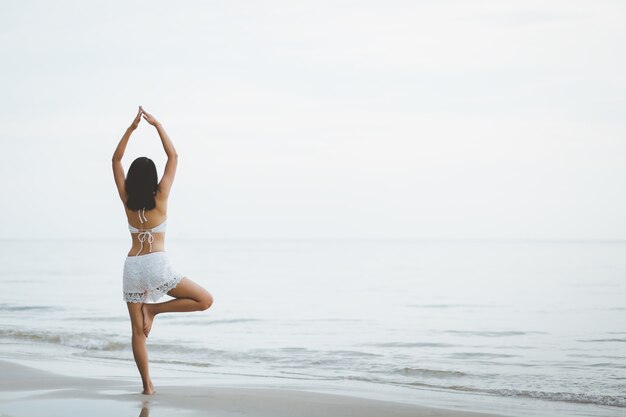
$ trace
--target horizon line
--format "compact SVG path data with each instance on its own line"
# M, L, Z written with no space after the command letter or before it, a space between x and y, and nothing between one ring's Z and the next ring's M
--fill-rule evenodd
M561 242L565 243L569 242L574 243L578 242L615 243L626 243L626 238L597 238L588 237L566 238L549 237L547 238L538 238L530 237L526 238L518 237L199 237L168 237L168 241L286 241L381 241L448 242ZM127 237L48 237L35 236L37 237L0 237L0 241L116 241L127 240Z

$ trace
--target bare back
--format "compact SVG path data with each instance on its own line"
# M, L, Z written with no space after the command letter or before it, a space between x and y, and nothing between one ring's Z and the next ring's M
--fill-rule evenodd
M145 211L145 216L148 220L141 223L139 211L133 211L124 205L128 223L132 226L138 229L151 229L161 224L167 217L167 197L162 192L158 191L155 197L156 208ZM144 255L150 253L149 249L145 243L140 253L142 246L138 233L131 233L132 245L128 253L128 256ZM153 232L154 240L152 243L152 252L165 251L165 232Z

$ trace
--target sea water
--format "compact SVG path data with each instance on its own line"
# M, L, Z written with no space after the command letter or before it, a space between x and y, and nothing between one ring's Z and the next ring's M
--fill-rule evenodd
M161 314L156 318L148 342L151 364L210 375L227 375L368 384L373 388L402 387L408 397L434 391L454 401L454 396L468 393L494 399L518 399L532 401L536 410L563 408L573 415L623 415L626 411L626 242L572 241L340 240L169 240L166 248L174 268L208 289L216 300L211 308L205 312ZM28 352L35 346L38 357L69 355L84 362L117 362L133 368L128 311L122 299L122 268L130 243L126 240L1 240L0 247L0 341L3 357L10 358L12 351Z

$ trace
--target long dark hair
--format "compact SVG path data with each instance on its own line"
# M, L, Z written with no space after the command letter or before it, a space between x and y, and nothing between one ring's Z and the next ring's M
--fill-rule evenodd
M129 168L125 182L125 189L127 196L126 204L129 209L134 211L142 209L150 210L156 207L155 196L159 189L157 172L155 164L150 158L144 157L139 157L132 162Z

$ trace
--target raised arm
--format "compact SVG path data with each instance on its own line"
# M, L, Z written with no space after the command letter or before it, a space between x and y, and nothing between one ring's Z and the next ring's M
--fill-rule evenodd
M172 142L169 136L161 124L152 115L148 113L140 106L140 110L142 111L144 119L156 128L161 140L165 152L168 158L167 160L162 178L159 184L159 190L165 197L169 196L176 172L177 167L178 155Z
M125 186L125 174L121 163L126 147L131 135L138 125L141 120L142 109L140 105L138 113L131 125L126 131L115 150L112 159L112 165L114 177L120 198L124 204L126 199Z

